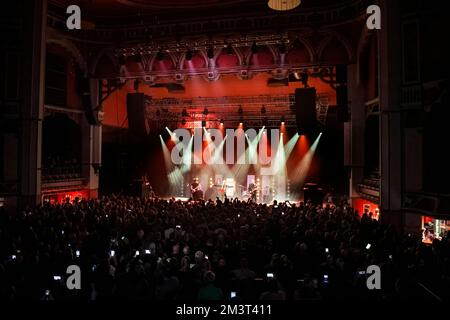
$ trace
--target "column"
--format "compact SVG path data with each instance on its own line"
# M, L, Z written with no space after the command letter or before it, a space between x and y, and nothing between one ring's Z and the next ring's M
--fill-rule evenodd
M88 124L87 120L83 118L82 131L82 177L87 180L87 187L89 190L89 198L95 198L98 196L99 180L99 172L101 164L102 128L101 126L92 125Z
M352 202L360 197L358 190L358 184L361 183L364 177L364 132L366 117L365 113L364 92L364 86L358 81L358 66L354 64L348 66L348 84L349 108L351 116L350 122L345 125L350 127L349 132L344 142L348 147L348 164L351 170L350 173L349 195Z
M21 129L18 133L20 146L18 155L19 161L19 206L33 205L41 201L41 161L42 139L42 127L44 104L44 88L46 39L45 34L47 18L47 0L37 0L30 2L26 2L28 6L24 7L25 26L24 33L30 37L24 36L23 53L23 66L21 76L22 84L21 97L22 101L21 108L21 121L20 125Z
M379 40L379 84L380 106L381 117L380 118L380 158L381 180L380 192L381 216L381 221L391 223L400 228L402 224L401 206L402 204L402 185L401 181L402 169L401 117L400 98L401 72L401 34L399 1L391 1L385 0L380 2L382 17L382 23Z

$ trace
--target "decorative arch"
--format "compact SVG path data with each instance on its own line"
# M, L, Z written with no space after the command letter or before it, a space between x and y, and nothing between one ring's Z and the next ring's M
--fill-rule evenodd
M217 60L220 55L229 43L230 38L231 39L237 39L241 37L242 35L238 33L225 33L221 34L218 34L214 36L214 40L219 40L223 41L224 46L217 49L216 49L214 58L215 64L216 66L217 64ZM245 63L245 54L241 48L232 45L232 49L233 51L236 55L238 59L238 62L239 66L243 66Z
M111 48L104 48L97 53L91 64L89 69L90 73L90 74L95 75L96 73L97 67L100 60L103 56L105 56L110 59L113 64L114 70L119 70L119 66L116 58L113 54L113 49Z
M251 59L252 57L251 46L245 49L245 54L244 52L246 66L250 66ZM272 48L268 45L264 45L260 47L265 47L269 49L269 51L272 55L273 61L275 62L277 61L277 57L275 53L274 52L273 48Z
M232 45L232 49L238 60L238 65L242 66L244 61L245 61L244 58L243 54L240 49L233 46ZM215 50L214 59L214 65L217 66L217 64L218 60L222 53L225 48L220 48Z
M65 38L60 36L59 38L56 32L50 30L48 34L50 35L47 39L46 44L55 44L60 46L67 50L70 53L77 63L80 69L81 69L86 75L88 71L87 64L83 56L79 50L75 45L74 43L69 40Z
M314 48L313 47L311 43L306 39L302 37L296 37L295 39L290 41L290 43L288 47L288 52L287 52L289 55L289 52L293 47L295 40L298 40L306 49L308 53L310 58L310 62L314 63L317 59Z
M177 61L178 59L173 53L169 52L170 53L165 52L164 54L168 56L172 63L175 69L178 70L178 63ZM152 71L154 67L155 59L156 61L157 54L153 54L151 58L147 61L149 61L148 66L148 71Z
M349 61L353 61L355 60L355 56L354 51L351 45L347 39L341 34L338 32L334 30L327 30L321 32L328 35L321 42L318 47L317 51L317 55L320 59L322 58L324 49L325 49L331 40L336 39L342 44L345 49L347 53L347 56Z
M200 55L203 59L204 63L207 68L208 64L208 60L207 55L205 50L201 49L197 50L192 51L194 55ZM178 70L185 70L184 67L184 63L186 60L186 52L183 52L180 57L178 62L177 69Z

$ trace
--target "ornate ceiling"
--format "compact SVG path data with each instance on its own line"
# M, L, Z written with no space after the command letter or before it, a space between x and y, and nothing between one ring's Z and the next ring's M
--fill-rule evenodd
M112 24L121 22L118 19L134 18L136 23L136 18L153 16L162 21L172 20L178 20L197 17L206 17L230 15L235 15L276 12L268 7L268 0L77 0L49 0L50 5L50 9L61 10L71 4L76 4L80 6L84 17L95 22ZM304 10L328 6L342 6L350 0L303 0L300 6L292 11Z
M248 3L252 2L256 4L263 1L256 1L234 0L169 0L164 1L152 0L116 0L116 2L122 4L135 7L146 9L172 9L176 7L186 9L198 8L215 7L220 7L234 5L239 5L246 2Z
M53 41L69 49L85 73L106 79L142 79L151 84L163 81L182 83L190 76L200 75L209 81L217 81L222 74L232 73L243 79L249 79L259 72L268 72L276 79L285 79L290 72L297 72L307 69L311 72L318 73L312 67L330 66L349 63L355 60L355 47L360 37L367 0L303 0L301 6L287 13L281 14L267 7L267 0L83 0L79 1L59 0L49 0L48 37L47 42ZM60 12L70 3L77 3L81 6L83 20L92 17L109 17L110 24L95 23L94 28L68 32L65 26L65 14ZM155 16L153 23L143 17L151 13ZM162 15L171 15L170 21L162 19ZM132 22L126 23L125 16L132 16ZM182 12L182 18L177 19L177 12ZM244 13L248 9L252 9L251 14ZM265 12L258 14L258 7ZM214 12L214 17L206 12ZM54 11L59 9L59 15Z

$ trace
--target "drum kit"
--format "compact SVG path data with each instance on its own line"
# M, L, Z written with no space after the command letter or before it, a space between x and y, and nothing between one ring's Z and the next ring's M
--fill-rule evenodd
M236 197L240 199L240 200L247 201L252 198L252 193L257 191L257 189L253 189L253 190L248 189L244 186L243 185L239 185L239 190L241 190L241 192L237 192Z

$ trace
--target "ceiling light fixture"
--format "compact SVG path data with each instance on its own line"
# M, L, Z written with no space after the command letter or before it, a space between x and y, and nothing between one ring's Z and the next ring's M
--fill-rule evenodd
M268 3L268 5L271 9L279 11L284 11L291 10L297 7L301 4L301 0L269 0Z

